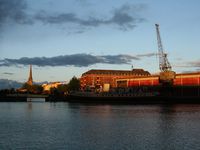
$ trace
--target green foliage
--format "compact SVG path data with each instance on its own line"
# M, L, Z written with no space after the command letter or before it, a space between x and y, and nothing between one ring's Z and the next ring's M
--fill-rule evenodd
M69 82L68 85L68 90L71 91L78 91L80 88L80 80L74 76Z
M42 93L43 91L43 87L40 85L33 85L33 89L35 93Z
M30 85L26 83L21 87L27 90L27 92L34 93L38 93L38 94L43 92L43 87L40 85L35 85L37 84L31 85Z
M12 94L16 93L15 89L13 88L9 89L1 89L0 92L0 96L4 96L8 94Z
M68 90L68 85L66 84L61 84L63 85L58 85L57 90L61 93L66 93Z
M27 90L27 92L29 92L33 91L32 86L26 83L25 82L22 86L22 88Z
M53 87L51 88L50 89L50 94L53 95L57 95L55 96L59 95L59 92L57 88Z
M54 95L58 95L56 96L60 95L59 96L64 95L66 95L68 92L68 85L66 84L61 84L63 85L58 85L58 87L57 88L53 87L54 88L50 88L50 94Z

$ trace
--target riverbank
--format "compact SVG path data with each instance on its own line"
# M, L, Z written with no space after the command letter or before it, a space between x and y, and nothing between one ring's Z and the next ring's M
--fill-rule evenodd
M50 95L40 94L26 94L16 93L10 94L0 95L0 102L26 102L28 97L29 98L44 98L46 102L59 102L82 103L102 103L131 104L174 104L183 103L187 104L191 103L199 103L200 105L200 87L198 86L183 86L157 87L154 86L150 87L143 87L121 88L117 89L114 91L96 93L98 92L71 92L67 95L62 95L54 94Z
M46 96L48 97L44 97L46 102L60 102L79 103L85 103L90 104L88 103L94 104L92 103L107 104L200 104L200 99L199 97L189 96L180 97L176 96L142 96L126 97L122 96L116 97L90 97L70 96L60 97L50 96ZM0 100L0 102L27 102L27 97L17 96L6 96L2 97L1 95ZM42 97L37 97L40 98Z
M27 98L45 98L45 100L48 96L49 95L35 94L20 94L22 93L18 94L20 93L16 93L14 94L1 95L0 98L0 102L27 102Z
M69 96L68 101L68 102L73 103L99 103L103 104L107 103L112 104L200 104L200 97L188 96L183 97L175 96L143 96L125 97L121 96L117 97L83 97L73 96Z

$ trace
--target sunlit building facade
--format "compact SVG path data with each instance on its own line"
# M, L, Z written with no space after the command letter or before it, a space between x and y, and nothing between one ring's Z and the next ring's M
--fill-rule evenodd
M81 89L84 90L90 88L99 88L104 86L105 84L111 86L109 87L113 88L117 87L117 82L115 82L119 79L130 79L138 77L145 77L150 76L150 74L149 72L142 69L135 69L131 70L90 70L82 74L82 75L80 79L81 85Z
M51 89L52 88L57 88L58 86L64 84L61 82L52 82L50 83L46 83L42 85L43 89L43 91L49 92Z
M150 75L152 76L145 77L129 78L119 79L116 81L117 85L117 87L128 87L145 86L158 86L160 84L159 81L159 75ZM176 74L174 81L173 80L173 85L176 86L200 86L200 72L195 72L197 73L182 73Z

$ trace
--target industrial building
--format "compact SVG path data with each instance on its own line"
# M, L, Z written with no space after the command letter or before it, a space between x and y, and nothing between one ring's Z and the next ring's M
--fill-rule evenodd
M140 77L129 79L128 78L120 79L116 80L117 86L118 87L127 87L144 86L157 86L161 84L159 80L159 75L151 75L147 77ZM184 73L176 74L175 79L173 81L172 85L177 86L200 86L200 72L195 72L197 73Z
M119 79L132 79L138 77L146 77L150 76L150 73L147 71L142 70L144 69L135 69L131 70L90 70L82 74L81 79L80 77L81 87L82 90L96 88L101 88L105 86L106 85L111 87L112 88L118 87L117 86L117 82L115 82Z
M81 82L81 86L82 90L84 90L88 88L97 88L97 89L102 87L104 89L106 85L106 89L120 87L130 87L151 86L157 86L161 85L166 86L200 86L200 72L192 73L182 73L176 74L172 69L171 65L168 60L167 55L164 50L163 47L162 43L158 24L155 24L157 37L158 47L159 65L160 73L157 75L152 75L147 71L142 70L144 69L134 69L130 71L116 70L90 70L82 74L82 76L80 80Z

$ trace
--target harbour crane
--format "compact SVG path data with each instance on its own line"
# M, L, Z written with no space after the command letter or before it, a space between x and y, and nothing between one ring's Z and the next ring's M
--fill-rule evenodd
M159 25L157 24L155 24L156 28L157 38L158 49L159 61L159 68L161 72L160 73L159 78L159 82L164 85L172 85L173 83L173 81L175 77L175 73L176 72L172 71L172 68L167 58L167 54L164 51L162 43L159 29Z

